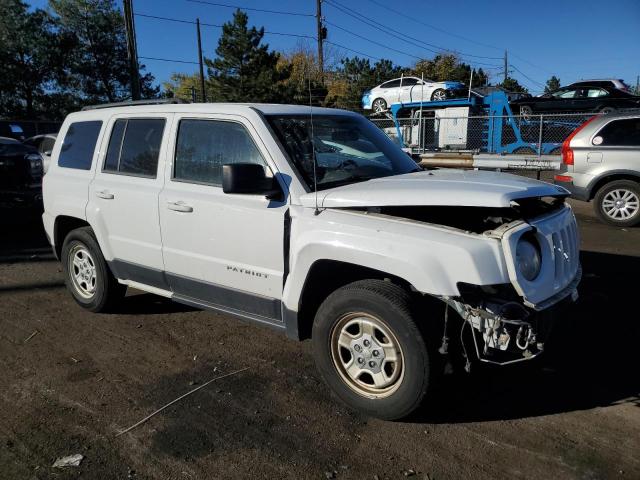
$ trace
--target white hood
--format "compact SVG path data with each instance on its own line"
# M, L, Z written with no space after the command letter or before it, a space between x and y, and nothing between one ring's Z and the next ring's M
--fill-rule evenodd
M387 206L458 206L481 207L509 207L512 200L531 197L556 196L570 194L564 188L547 183L514 175L485 171L469 171L449 169L439 169L381 178L319 191L317 197L318 207L324 208L366 207ZM308 193L299 198L304 207L314 207L316 203L315 193Z

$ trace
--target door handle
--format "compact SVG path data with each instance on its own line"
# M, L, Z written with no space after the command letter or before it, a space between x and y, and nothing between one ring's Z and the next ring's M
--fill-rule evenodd
M101 191L96 191L95 193L97 197L104 199L114 199L114 194L107 192L109 191L103 190Z
M185 204L184 202L180 201L176 202L167 202L167 207L168 209L180 212L189 213L193 212L193 207Z

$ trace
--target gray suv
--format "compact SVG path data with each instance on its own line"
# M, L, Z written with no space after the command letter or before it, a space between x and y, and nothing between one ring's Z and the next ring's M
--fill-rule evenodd
M565 141L562 146L562 163L560 172L555 175L555 183L570 190L574 198L584 201L594 201L594 210L602 220L612 225L623 227L633 226L640 222L640 111L639 113L595 116L576 129Z

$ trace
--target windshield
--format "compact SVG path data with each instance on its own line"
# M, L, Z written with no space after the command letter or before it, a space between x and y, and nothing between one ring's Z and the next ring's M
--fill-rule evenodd
M312 192L314 188L314 156L317 189L321 190L355 182L417 171L421 170L412 159L400 149L380 130L363 117L340 115L313 115L313 129L309 115L269 115L267 118L294 165Z

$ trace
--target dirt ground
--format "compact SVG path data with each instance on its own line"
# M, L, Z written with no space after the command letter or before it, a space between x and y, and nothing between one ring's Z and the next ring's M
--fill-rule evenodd
M59 264L50 255L37 216L3 210L0 237L0 479L109 479L330 478L387 479L413 477L422 479L477 478L508 479L640 478L640 391L639 358L640 320L636 303L640 268L640 229L617 229L602 225L592 216L590 206L576 202L582 238L584 276L579 303L567 318L544 362L527 368L477 369L470 375L447 377L440 391L412 421L392 423L365 418L338 403L322 383L313 366L309 342L294 343L275 331L209 312L197 311L148 294L130 294L117 314L92 315L79 308L65 289ZM116 434L175 398L214 377L247 367L247 371L216 381L118 438ZM78 453L85 456L79 468L52 469L55 458Z

